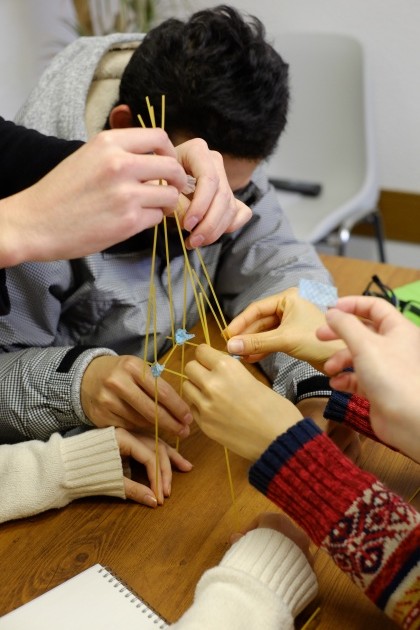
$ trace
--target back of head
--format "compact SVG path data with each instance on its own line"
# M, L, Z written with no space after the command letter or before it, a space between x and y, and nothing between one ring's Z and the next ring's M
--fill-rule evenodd
M286 123L289 93L288 86L288 67L271 45L265 41L265 31L261 22L255 17L244 18L231 7L221 6L196 12L185 22L170 18L148 33L132 57L122 77L118 102L129 106L134 120L139 113L147 125L150 119L145 101L147 95L156 111L159 126L161 94L165 94L166 102L165 128L171 137L176 133L189 137L200 137L206 140L210 148L238 158L262 160L271 154Z

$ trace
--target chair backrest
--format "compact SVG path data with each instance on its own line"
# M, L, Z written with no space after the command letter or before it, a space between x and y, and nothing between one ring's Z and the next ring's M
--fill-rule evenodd
M309 181L322 184L323 192L319 198L301 199L299 203L306 205L309 215L307 233L298 235L314 242L324 237L352 213L374 209L378 194L369 92L366 77L364 54L361 44L351 36L329 33L288 32L277 36L275 44L284 60L289 63L291 98L288 124L280 139L278 147L268 163L268 176L286 179ZM293 227L293 217L291 208L289 216Z

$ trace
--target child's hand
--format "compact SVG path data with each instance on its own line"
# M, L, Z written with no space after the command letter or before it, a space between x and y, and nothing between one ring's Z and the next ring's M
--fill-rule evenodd
M192 464L173 448L159 439L159 463L158 476L156 480L156 469L155 438L151 436L137 433L132 433L122 428L116 428L115 433L122 460L131 458L144 465L151 484L151 488L130 479L124 475L124 489L127 498L139 503L153 507L163 503L165 497L169 497L171 493L172 469L171 464L176 466L180 471L187 472L192 469Z

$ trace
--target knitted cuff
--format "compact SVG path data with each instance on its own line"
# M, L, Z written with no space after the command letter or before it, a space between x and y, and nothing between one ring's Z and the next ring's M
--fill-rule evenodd
M78 435L62 439L60 445L60 450L65 472L63 484L69 496L69 500L85 496L104 495L125 498L122 464L118 446L116 440L114 427L104 429L90 430Z
M372 429L370 421L370 404L368 400L357 395L333 390L324 412L324 417L329 420L333 420L337 422L342 422L360 433L378 441L378 439Z
M254 577L266 585L281 598L290 611L293 617L297 616L309 603L316 595L318 590L316 577L305 556L298 546L287 537L279 532L268 528L258 528L249 532L230 548L220 563L220 567L233 568Z
M334 525L358 496L376 480L374 476L358 469L310 419L304 419L276 439L257 462L251 468L249 474L250 483L264 494L298 523L307 533L315 543L319 545Z

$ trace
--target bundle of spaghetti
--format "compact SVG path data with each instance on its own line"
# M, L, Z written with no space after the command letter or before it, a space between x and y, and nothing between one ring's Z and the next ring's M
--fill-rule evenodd
M154 281L155 275L158 225L155 226L151 261L149 294L144 352L144 371L147 365L151 365L152 373L155 378L155 446L156 468L156 493L159 493L158 483L159 461L159 424L158 415L159 407L157 379L164 369L180 377L180 394L182 398L182 386L186 377L184 373L185 357L185 344L176 341L170 258L167 222L166 216L163 216L163 225L168 286L169 309L170 315L172 348L166 358L164 366L158 363L156 334L157 327L156 322L157 318L156 293ZM194 249L207 282L208 290L212 295L214 307L196 271L191 266L182 231L179 214L182 209L174 211L174 217L183 253L184 261L183 288L183 310L181 330L186 332L187 303L187 283L188 277L192 289L199 318L206 343L211 346L206 316L206 305L208 306L223 337L227 340L225 332L227 324L203 258L198 248ZM181 350L181 372L175 372L167 367L170 358L179 346ZM228 448L224 447L230 493L233 505L236 509L235 495L231 471ZM153 312L153 336L154 344L153 363L148 362L149 338L150 323ZM149 96L145 98L152 128L156 128L156 121L154 109L150 102ZM161 96L161 128L164 129L165 121L165 95ZM137 115L142 127L146 128L143 118ZM175 447L179 450L179 437Z

